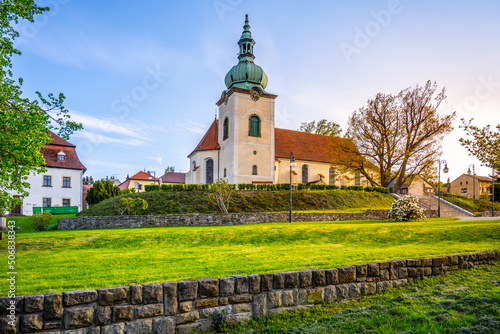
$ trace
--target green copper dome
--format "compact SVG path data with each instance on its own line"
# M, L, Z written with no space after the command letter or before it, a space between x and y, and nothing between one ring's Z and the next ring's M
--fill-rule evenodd
M225 75L225 84L228 90L234 87L250 90L253 87L259 87L263 92L268 83L268 78L262 68L254 63L253 46L256 44L252 37L248 19L248 15L246 15L245 21L244 30L238 42L240 48L240 52L238 57L239 63L231 68L231 70Z

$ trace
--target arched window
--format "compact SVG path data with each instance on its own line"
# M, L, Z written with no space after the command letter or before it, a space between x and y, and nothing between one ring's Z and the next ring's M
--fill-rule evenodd
M331 185L335 185L335 169L332 167L330 167L329 170L329 184Z
M227 171L225 167L224 170L224 177L227 177Z
M252 136L260 137L260 120L257 116L253 115L255 116L251 116L249 122L250 122L249 131L249 135Z
M252 167L252 175L257 175L257 167L258 166L254 165Z
M206 183L208 184L212 184L214 181L214 163L213 159L208 159L206 162Z
M196 167L196 163L194 160L192 163L192 169L194 170Z
M225 118L223 125L223 140L224 140L228 139L229 127L229 122L228 118Z
M303 165L302 168L302 183L307 183L308 181L308 167L307 165Z

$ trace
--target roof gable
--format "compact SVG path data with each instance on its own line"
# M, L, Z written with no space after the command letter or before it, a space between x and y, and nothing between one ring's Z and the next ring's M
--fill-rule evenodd
M188 156L189 157L194 153L198 151L213 150L220 149L220 146L218 142L218 121L216 118L207 131L202 139L196 147Z
M139 172L128 178L128 180L143 180L154 181L158 181L159 179L153 176L149 173L147 172L139 171Z

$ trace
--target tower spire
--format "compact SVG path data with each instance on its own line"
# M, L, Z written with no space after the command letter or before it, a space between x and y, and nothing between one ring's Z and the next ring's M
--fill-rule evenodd
M250 31L250 27L248 18L248 14L246 14L245 17L244 31L243 31L239 41L238 40L238 44L240 47L240 53L238 59L241 59L247 57L251 58L252 60L255 58L253 54L253 47L255 44L255 42Z

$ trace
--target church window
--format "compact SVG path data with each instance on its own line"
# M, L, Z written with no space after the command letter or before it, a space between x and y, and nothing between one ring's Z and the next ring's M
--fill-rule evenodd
M254 165L252 167L252 175L257 175L257 167L258 166Z
M228 139L229 127L229 122L228 118L225 118L223 125L223 140L224 140Z
M196 167L196 163L194 160L192 163L193 168L192 166L193 171Z
M355 173L355 185L361 185L361 177L359 173Z
M302 183L307 183L308 181L308 174L309 170L307 165L303 165L302 168Z
M336 177L335 173L335 169L332 167L330 168L329 169L329 184L331 185L335 185L335 177Z
M259 137L260 135L260 119L256 116L255 115L250 117L250 124L249 135Z
M206 182L207 184L211 184L214 183L214 163L213 159L208 159L206 162Z
M228 169L224 168L224 177L227 177L227 170Z

